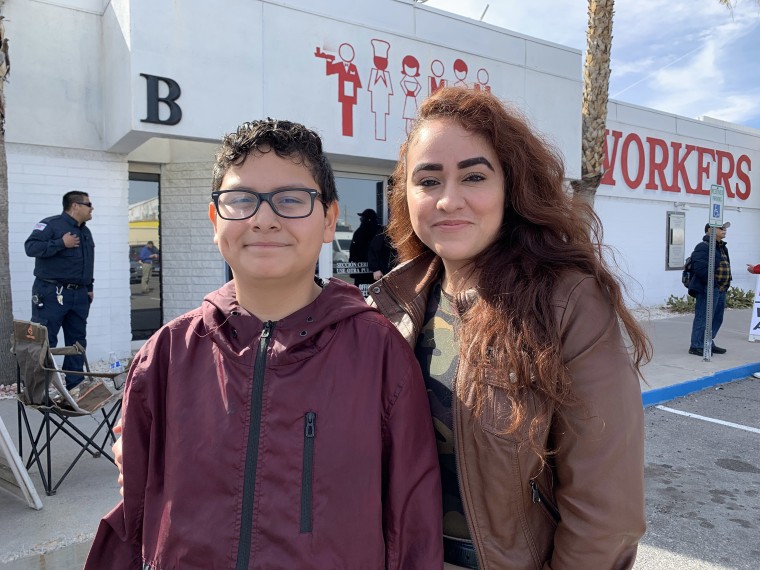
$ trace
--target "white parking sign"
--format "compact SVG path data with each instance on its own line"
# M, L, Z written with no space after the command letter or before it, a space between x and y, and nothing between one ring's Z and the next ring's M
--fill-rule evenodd
M724 195L724 187L720 185L711 185L710 202L710 213L709 224L712 226L723 226Z

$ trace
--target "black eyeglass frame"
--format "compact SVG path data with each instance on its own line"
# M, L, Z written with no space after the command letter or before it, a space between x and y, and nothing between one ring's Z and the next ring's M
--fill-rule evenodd
M74 202L74 204L83 205L88 207L92 209L93 207L93 206L92 202Z
M315 190L307 188L283 188L267 193L262 193L246 189L232 189L212 191L211 195L217 214L223 219L231 221L240 221L248 219L254 216L258 211L261 206L262 202L266 202L277 216L287 219L301 219L309 217L313 213L315 200L316 198L323 206L326 210L326 205L324 201L321 197L321 193ZM233 192L244 193L257 197L258 202L252 213L244 218L229 218L222 214L219 207L219 198L224 194ZM286 192L291 192L293 191L299 191L307 193L310 197L310 206L308 214L297 216L289 216L281 214L277 209L272 199L275 195Z

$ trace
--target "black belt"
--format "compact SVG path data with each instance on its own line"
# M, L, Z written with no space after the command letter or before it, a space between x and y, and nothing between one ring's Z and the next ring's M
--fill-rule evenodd
M53 280L38 278L41 281L66 288L67 289L75 290L86 286L72 283L64 283Z
M475 570L479 569L475 549L471 542L452 539L443 536L444 556L444 561L450 564Z

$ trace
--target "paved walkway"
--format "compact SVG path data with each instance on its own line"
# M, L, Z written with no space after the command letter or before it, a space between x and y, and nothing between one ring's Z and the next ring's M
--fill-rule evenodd
M54 497L45 496L38 476L33 470L31 476L36 485L44 506L40 512L30 509L21 501L0 490L0 570L27 570L43 568L70 569L81 568L91 539L100 518L119 501L115 467L104 459L88 458L82 459ZM643 397L646 404L658 403L715 384L743 378L760 369L760 343L748 343L750 310L728 310L717 343L729 351L723 355L714 355L710 363L687 353L692 316L684 315L643 322L654 345L654 359L644 369L647 384L642 384ZM0 414L15 441L17 428L15 400L0 400ZM60 453L69 453L65 448ZM93 420L79 419L84 422Z

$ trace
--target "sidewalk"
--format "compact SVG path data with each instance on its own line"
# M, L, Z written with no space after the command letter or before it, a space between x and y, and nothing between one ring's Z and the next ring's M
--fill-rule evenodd
M716 339L716 344L727 349L727 354L712 355L711 361L705 362L703 358L688 353L693 314L688 314L642 322L654 348L653 360L643 369L647 384L641 385L645 405L660 403L709 386L743 378L760 370L760 343L748 342L750 321L752 309L726 310L723 324Z
M32 510L23 502L0 490L0 570L29 570L43 568L65 570L81 568L100 518L119 501L115 467L105 459L81 459L54 497L45 496L36 469L29 472L43 503L43 510ZM723 355L714 355L709 363L688 353L692 314L647 321L642 321L654 347L654 360L644 368L647 384L641 384L645 404L659 403L711 385L743 378L760 369L760 343L748 342L751 309L727 310L717 343L729 351ZM0 400L0 415L17 445L16 401L12 399ZM71 450L58 448L57 453L65 454ZM93 421L86 418L78 421Z

